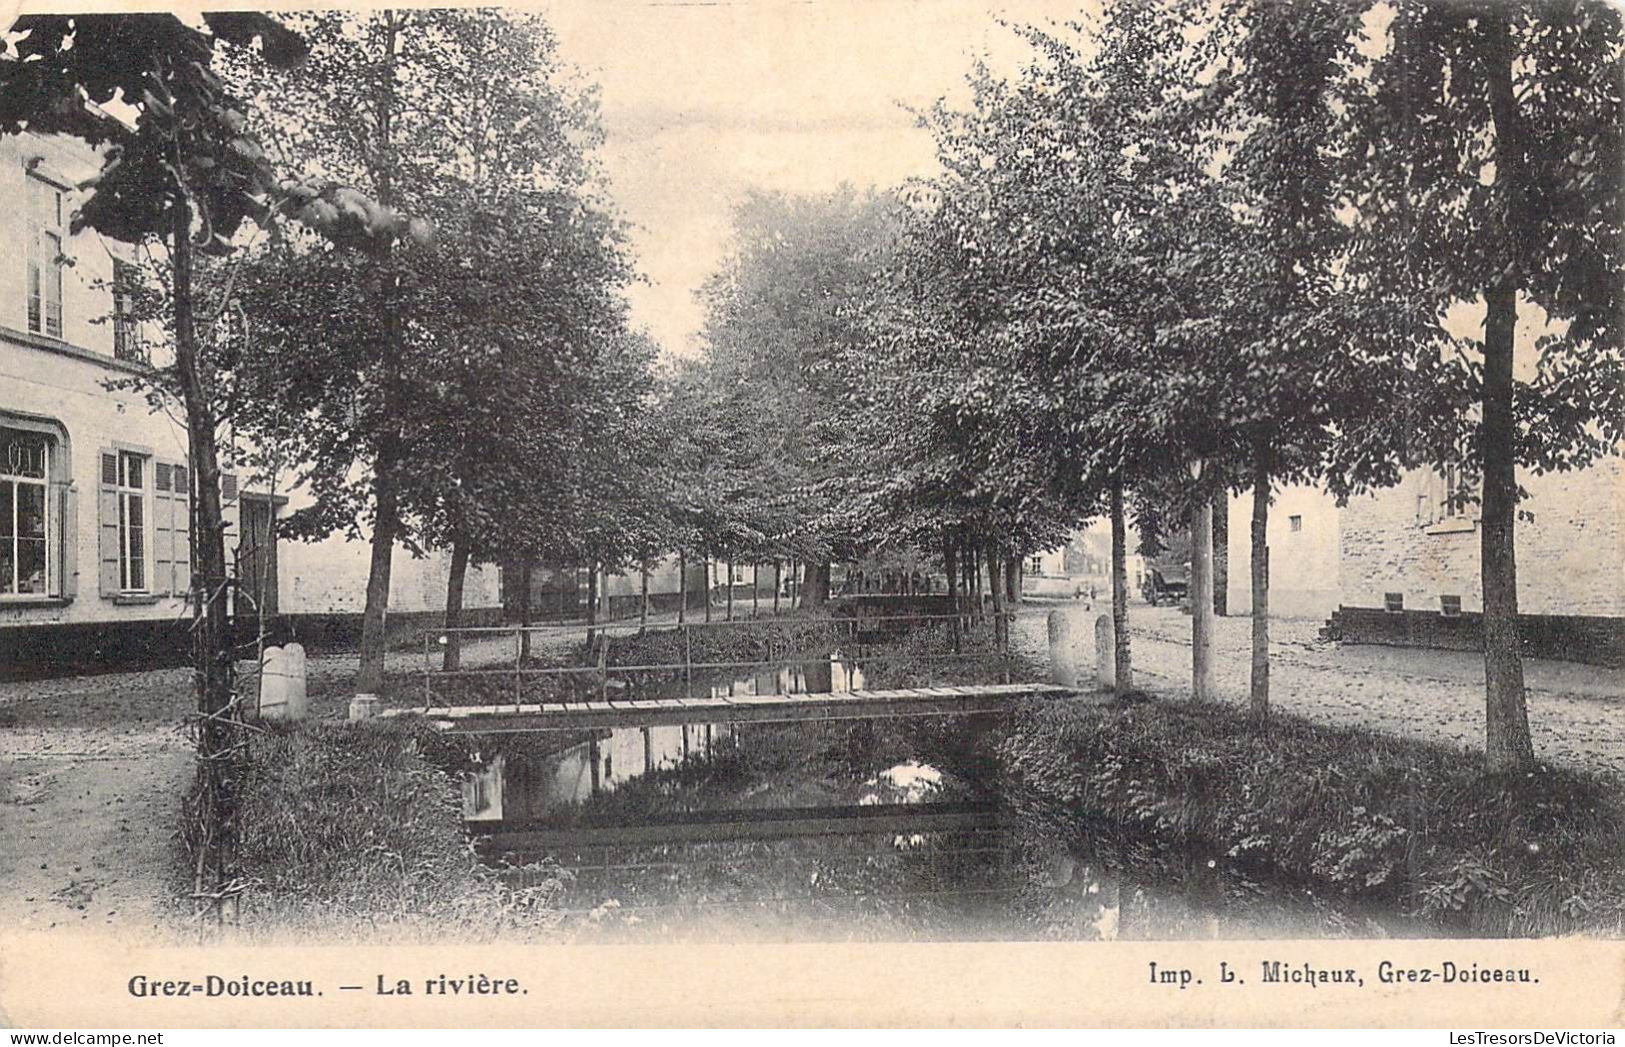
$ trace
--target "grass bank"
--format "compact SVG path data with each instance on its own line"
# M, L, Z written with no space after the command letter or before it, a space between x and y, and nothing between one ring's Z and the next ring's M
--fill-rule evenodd
M1476 754L1368 731L1326 727L1288 716L1257 727L1243 712L1219 705L1196 707L1138 696L1098 706L1036 704L1021 710L1000 750L1001 764L1023 797L1076 834L1079 845L1102 839L1122 854L1148 847L1197 855L1249 877L1302 886L1429 923L1449 932L1484 936L1625 935L1625 809L1617 782L1562 769L1547 768L1513 776L1486 776Z
M435 751L444 744L428 726L397 720L355 725L315 722L269 725L253 734L231 789L239 804L234 875L247 885L241 897L241 923L250 937L364 941L522 940L546 938L556 921L549 904L561 886L556 876L531 868L526 887L515 887L478 859L463 828L460 787Z

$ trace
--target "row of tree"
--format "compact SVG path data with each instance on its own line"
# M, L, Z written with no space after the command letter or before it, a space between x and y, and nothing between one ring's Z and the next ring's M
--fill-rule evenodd
M1287 483L1317 483L1340 497L1393 484L1409 467L1448 465L1483 482L1456 494L1481 499L1488 766L1508 770L1533 762L1518 642L1515 552L1516 468L1569 470L1615 450L1625 432L1625 281L1620 192L1625 45L1618 9L1589 0L1465 3L1146 0L1069 29L1024 29L1032 61L1009 77L978 67L968 110L940 105L921 117L936 139L942 174L890 198L842 191L819 199L753 198L739 212L736 252L707 288L706 354L685 376L725 433L723 518L707 522L713 539L832 558L891 544L938 552L950 579L973 557L997 575L1090 517L1111 517L1119 682L1131 680L1124 575L1126 516L1189 518L1196 542L1209 541L1214 496L1252 489L1253 710L1268 714L1269 492ZM1540 352L1529 380L1514 382L1514 341L1521 322ZM1483 336L1461 338L1448 320L1477 308Z

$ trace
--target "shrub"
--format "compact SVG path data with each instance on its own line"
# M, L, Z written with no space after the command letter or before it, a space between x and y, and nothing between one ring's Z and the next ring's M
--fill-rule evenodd
M1349 899L1377 901L1401 913L1478 935L1625 934L1625 810L1614 782L1550 766L1518 777L1485 776L1473 754L1367 731L1326 727L1285 716L1260 727L1237 709L1177 705L1140 698L1103 706L1033 705L1021 711L999 754L1014 785L1081 824L1105 825L1129 838L1210 854L1246 875L1321 886Z
M437 742L430 727L396 720L350 725L313 722L272 725L254 734L233 791L239 798L236 874L248 884L242 903L243 924L250 934L269 936L316 934L325 939L352 937L443 940L541 936L555 922L548 903L561 887L556 871L533 867L508 873L482 864L463 828L459 783L427 757Z

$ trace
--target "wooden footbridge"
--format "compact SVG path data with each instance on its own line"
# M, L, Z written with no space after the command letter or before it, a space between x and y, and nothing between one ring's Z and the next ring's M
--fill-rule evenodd
M387 710L381 715L422 717L453 733L502 733L544 730L575 730L703 724L772 723L930 716L1005 714L1022 701L1035 698L1058 699L1077 695L1077 689L1044 683L1012 683L801 694L777 694L657 699L426 707Z

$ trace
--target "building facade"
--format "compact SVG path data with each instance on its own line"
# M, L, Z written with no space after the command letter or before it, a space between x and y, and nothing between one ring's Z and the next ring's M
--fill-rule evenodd
M100 168L94 154L72 139L23 135L0 139L0 198L22 204L0 210L0 240L11 248L0 262L0 677L130 666L178 664L187 659L191 556L188 445L178 406L154 410L132 380L167 362L165 342L129 316L128 278L137 260L129 248L88 231L70 235L71 213L83 200L74 187ZM310 544L276 540L274 520L302 504L300 492L278 492L231 469L228 452L222 486L228 555L240 580L234 610L239 618L264 610L274 631L320 644L348 642L358 632L368 568L367 545L337 537ZM417 560L397 549L390 606L396 629L434 619L445 597L446 555ZM466 600L475 613L498 606L495 570L471 570Z
M1476 492L1464 492L1454 476L1414 469L1393 487L1351 500L1341 513L1342 596L1336 624L1343 640L1476 649L1482 647L1481 529ZM1520 469L1518 479L1528 496L1520 503L1515 526L1521 639L1528 655L1614 665L1625 664L1625 460L1613 456L1581 471L1536 475Z
M1270 581L1269 608L1272 617L1326 619L1341 606L1341 514L1330 494L1308 485L1291 485L1272 492L1266 538L1270 556ZM1247 615L1252 611L1251 570L1251 535L1253 500L1251 490L1229 497L1226 544L1228 549L1227 610L1230 615Z

